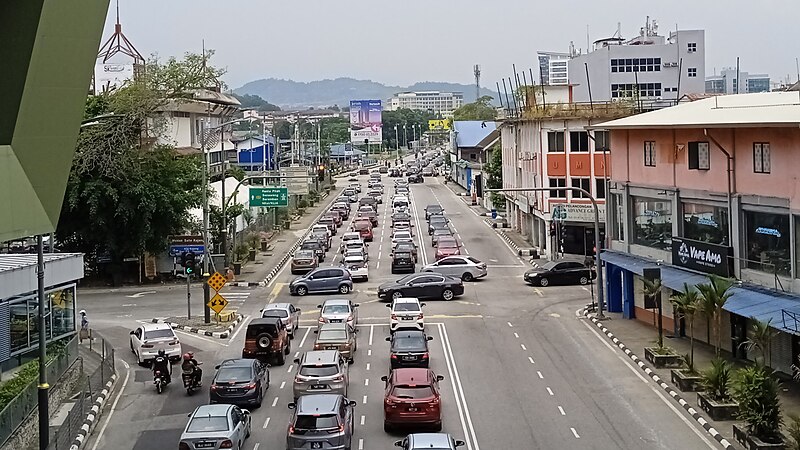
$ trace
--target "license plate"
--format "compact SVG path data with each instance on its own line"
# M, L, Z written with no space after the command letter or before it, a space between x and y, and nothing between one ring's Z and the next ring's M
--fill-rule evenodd
M330 323L341 323L344 321L341 319L332 319L331 318Z
M412 361L417 359L416 356L403 356L402 359L406 361Z
M419 409L415 407L410 407L409 409L408 407L408 412L417 412Z
M320 442L312 442L311 444L311 448L314 449L321 449L322 447L322 443Z
M402 320L407 321L415 320L414 319L414 317L402 317Z
M338 346L326 346L325 349L328 350L338 350Z
M328 386L326 385L312 385L308 388L310 388L310 390L324 390L328 388Z
M195 448L211 448L215 447L216 443L214 442L198 442L196 443L195 444Z

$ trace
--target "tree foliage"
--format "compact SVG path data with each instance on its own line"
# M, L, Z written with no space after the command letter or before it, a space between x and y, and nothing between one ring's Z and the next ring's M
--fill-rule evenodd
M502 164L502 150L499 145L495 144L491 149L491 156L489 161L485 166L484 170L487 176L486 183L488 189L499 189L503 187ZM496 205L503 205L505 202L505 198L502 193L492 192L491 197L492 203Z
M428 121L439 118L434 112L405 109L400 109L396 111L382 111L383 133L383 141L385 146L390 149L396 148L399 139L400 148L406 146L408 141L412 141L414 137L413 125L417 125L417 139L420 138L421 133L428 130ZM395 133L395 126L397 126L397 133Z
M481 96L476 102L466 104L462 106L454 111L454 120L458 121L477 120L494 120L496 117L496 110L492 105L493 98L490 96Z

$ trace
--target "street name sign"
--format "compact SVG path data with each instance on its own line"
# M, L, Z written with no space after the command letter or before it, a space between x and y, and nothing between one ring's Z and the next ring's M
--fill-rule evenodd
M205 248L202 236L186 235L176 236L169 236L169 255L172 257L180 256L184 252L194 252L196 255L201 256L205 254Z
M251 187L249 190L249 207L283 207L288 206L288 188L284 187L273 187L259 188Z

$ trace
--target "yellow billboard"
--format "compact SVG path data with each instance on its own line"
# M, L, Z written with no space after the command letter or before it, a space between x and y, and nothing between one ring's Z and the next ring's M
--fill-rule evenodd
M450 130L451 126L451 122L450 119L441 119L437 120L428 120L429 126L429 131L435 131Z

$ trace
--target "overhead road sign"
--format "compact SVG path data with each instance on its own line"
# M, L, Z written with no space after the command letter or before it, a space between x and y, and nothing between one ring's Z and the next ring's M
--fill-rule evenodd
M257 188L251 187L249 191L249 207L283 207L288 206L288 187L275 187Z

